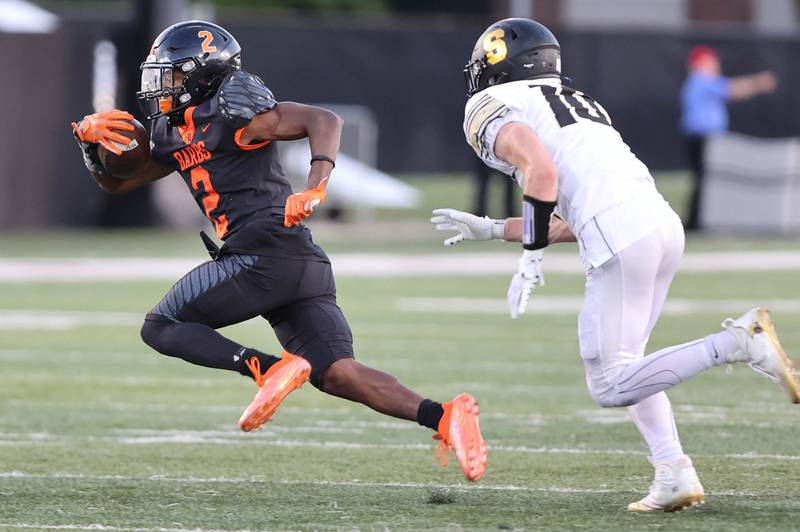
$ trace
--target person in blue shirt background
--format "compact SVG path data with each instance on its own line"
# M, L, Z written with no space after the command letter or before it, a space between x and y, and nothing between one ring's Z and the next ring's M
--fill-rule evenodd
M697 46L692 49L688 57L688 75L681 88L681 131L686 138L687 152L694 183L688 216L685 225L685 230L695 230L700 229L699 205L701 196L703 175L703 152L707 136L723 133L728 130L729 121L727 107L727 101L740 101L762 94L773 92L777 86L777 79L770 70L750 75L729 78L722 75L719 57L714 49L706 46Z

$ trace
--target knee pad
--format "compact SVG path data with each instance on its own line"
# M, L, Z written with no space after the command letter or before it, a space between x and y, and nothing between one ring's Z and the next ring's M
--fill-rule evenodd
M589 392L590 396L595 403L599 406L605 408L610 408L615 406L613 400L613 392L609 392L608 390L602 390L602 391L589 388Z
M623 397L617 392L617 388L615 384L611 383L604 379L592 381L587 378L587 385L590 396L598 406L605 408L610 408L624 406L628 406L625 402Z
M148 314L145 318L144 322L140 330L140 335L145 344L162 353L163 342L161 336L167 326L174 324L171 320L163 316L155 314Z
M635 397L621 394L617 390L616 386L609 385L599 389L589 389L590 395L595 402L601 407L605 408L626 407L639 402Z

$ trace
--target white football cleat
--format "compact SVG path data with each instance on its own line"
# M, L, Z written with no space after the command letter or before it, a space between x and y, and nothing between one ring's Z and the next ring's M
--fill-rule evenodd
M684 455L677 459L669 461L654 462L655 472L655 478L646 497L628 505L628 512L670 512L679 511L704 503L704 490L689 457Z
M791 360L783 349L780 343L768 310L763 308L756 307L735 320L728 318L722 322L722 326L733 333L736 337L739 349L726 357L726 362L747 362L753 370L764 375L774 382L779 384L783 387L793 404L800 403L800 379Z

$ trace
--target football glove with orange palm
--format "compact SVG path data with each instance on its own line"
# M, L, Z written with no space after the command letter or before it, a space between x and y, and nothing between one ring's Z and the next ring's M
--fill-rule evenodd
M127 145L132 140L114 131L117 130L134 131L134 125L130 122L135 118L127 112L119 110L114 110L85 116L80 122L71 124L75 135L80 143L99 144L116 155L121 155L122 151L116 143Z
M99 159L98 152L98 143L117 155L121 154L121 149L116 143L126 145L132 141L113 130L121 130L134 131L134 126L129 122L134 118L129 113L117 110L100 113L85 116L79 123L72 122L73 134L82 151L86 167L91 173L99 174L105 171Z
M314 207L325 201L327 196L321 185L313 189L309 189L301 192L290 195L286 200L284 222L285 227L292 227L297 225L304 219L311 215Z

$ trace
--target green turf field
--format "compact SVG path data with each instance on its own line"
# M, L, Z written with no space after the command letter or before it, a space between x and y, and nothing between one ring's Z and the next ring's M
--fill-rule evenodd
M309 385L289 398L273 422L256 434L241 434L235 423L256 389L243 377L192 366L151 352L138 338L138 321L170 286L170 281L0 283L0 342L0 530L233 530L398 529L797 530L800 507L800 408L788 404L779 388L744 367L718 368L670 391L685 447L693 457L708 494L706 506L679 514L627 515L625 505L645 493L652 475L643 444L624 410L599 410L585 392L576 339L575 313L534 314L513 322L501 313L409 311L402 303L415 298L503 298L509 276L425 277L339 278L340 301L353 326L358 360L392 373L421 394L444 401L465 390L480 400L482 428L490 446L489 467L481 483L467 485L452 455L447 469L436 464L431 432L414 424L386 418L363 407L323 395ZM670 296L720 304L720 311L664 315L653 334L651 350L715 332L730 300L800 300L799 272L680 273ZM0 236L7 257L191 256L203 260L198 238L184 233L139 232L8 234ZM279 349L266 323L248 322L225 332L245 344L270 350ZM800 354L800 312L775 313L776 324L789 354ZM540 296L578 296L583 281L579 275L550 274ZM386 244L352 244L325 225L319 241L337 251L392 250ZM404 251L449 252L438 247L438 234L406 236ZM690 249L738 249L732 238L690 242ZM763 247L788 250L791 243L775 241ZM377 230L397 222L383 220Z

